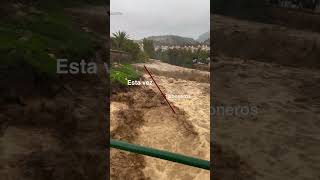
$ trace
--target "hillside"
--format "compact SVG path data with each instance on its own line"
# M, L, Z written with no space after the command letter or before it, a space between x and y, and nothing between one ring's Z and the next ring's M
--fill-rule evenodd
M164 35L160 36L151 36L146 39L153 40L155 43L155 45L188 45L194 45L198 43L198 42L191 38L185 37L174 35Z
M210 31L206 32L200 35L197 39L197 41L202 43L207 41L208 43L209 41L208 40L210 39L210 32L208 32Z

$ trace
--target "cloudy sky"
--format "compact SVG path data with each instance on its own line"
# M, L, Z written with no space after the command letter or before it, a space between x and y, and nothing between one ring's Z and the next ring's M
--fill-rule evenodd
M190 37L195 39L202 33L209 31L210 25L210 0L111 0L111 13L120 12L124 14L120 15L111 15L110 29L112 33L119 30L127 32L131 38L136 39L141 39L141 38L153 35L163 35L170 34Z

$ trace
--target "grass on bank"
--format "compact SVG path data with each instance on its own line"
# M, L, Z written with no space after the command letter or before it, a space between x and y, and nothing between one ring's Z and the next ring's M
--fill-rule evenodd
M98 45L97 41L94 35L89 33L84 32L77 28L69 17L62 11L42 11L33 7L24 7L23 9L19 10L14 14L6 18L1 18L0 21L1 25L0 30L0 66L7 66L16 68L23 67L31 68L36 75L54 77L56 73L56 59L67 59L70 61L79 61L82 59L86 59L94 55L95 49Z
M119 86L127 86L127 80L139 80L141 76L141 74L134 69L131 65L127 64L125 65L119 65L118 67L112 68L110 74L110 78L112 85Z

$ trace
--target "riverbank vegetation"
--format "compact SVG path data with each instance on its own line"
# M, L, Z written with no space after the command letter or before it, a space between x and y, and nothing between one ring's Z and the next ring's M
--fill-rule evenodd
M120 31L117 32L112 34L111 41L111 49L116 50L124 51L130 54L131 56L130 62L141 62L145 61L149 59L149 56L143 51L141 49L138 43L137 43L130 39L129 35L126 32Z
M195 63L194 60L198 60L196 61L199 62L206 64L210 55L209 51L198 49L194 51L189 50L185 49L180 49L172 48L174 49L169 49L165 51L160 50L160 49L156 51L156 59L158 59L164 62L175 65L185 67L191 68L194 63Z
M61 6L62 2L59 1L53 2L51 7L47 4L30 1L22 3L6 3L6 7L2 6L0 10L7 12L0 19L1 26L0 29L0 65L5 69L14 69L18 70L22 68L30 69L35 76L56 77L56 59L66 59L75 60L88 59L94 55L95 49L99 46L98 39L93 33L86 32L75 25L70 16L67 15ZM71 6L72 2L66 1L67 4Z
M119 65L116 67L112 67L110 74L110 78L112 85L112 87L119 86L123 86L121 87L127 86L127 82L128 80L132 80L132 81L140 79L141 75L139 72L134 69L131 65L127 64L125 65Z

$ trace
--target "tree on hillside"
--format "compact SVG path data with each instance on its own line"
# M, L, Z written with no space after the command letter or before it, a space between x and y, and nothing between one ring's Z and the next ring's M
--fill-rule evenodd
M126 32L119 31L115 33L113 33L113 35L111 38L111 48L114 49L122 51L129 52L132 57L131 61L143 61L147 60L148 57L147 56L144 52L142 52L138 44L131 40Z
M155 58L155 50L153 40L149 40L145 38L143 40L143 48L147 55L152 58Z
M113 39L112 44L113 42L116 48L117 49L121 49L122 46L123 48L123 46L128 39L129 37L126 32L122 31L117 31L119 32L113 33L114 38L113 36L112 41Z

